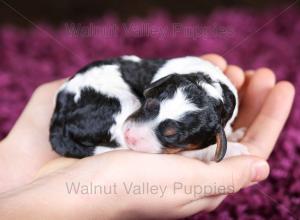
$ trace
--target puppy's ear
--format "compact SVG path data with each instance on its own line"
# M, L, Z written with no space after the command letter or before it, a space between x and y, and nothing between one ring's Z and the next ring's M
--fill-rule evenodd
M221 161L224 157L226 153L227 149L227 141L226 136L224 130L222 126L220 126L220 128L216 136L217 146L215 154L215 161L217 162Z
M143 95L146 96L150 91L156 87L161 85L165 82L172 77L174 77L175 74L170 74L172 75L169 75L158 80L150 84L144 91Z

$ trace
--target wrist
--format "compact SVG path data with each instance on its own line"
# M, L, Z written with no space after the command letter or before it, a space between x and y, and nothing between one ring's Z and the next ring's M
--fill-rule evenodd
M0 196L0 216L4 219L40 219L44 218L49 219L76 219L77 213L73 210L77 210L75 204L76 200L69 199L65 199L59 194L55 193L56 189L52 188L47 189L43 186L44 183L38 181L27 185L25 185L15 190L3 193Z

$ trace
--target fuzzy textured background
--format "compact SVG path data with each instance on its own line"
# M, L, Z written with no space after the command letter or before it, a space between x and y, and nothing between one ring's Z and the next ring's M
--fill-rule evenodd
M274 69L279 80L290 80L296 87L300 87L300 9L294 8L290 9L275 19L271 19L282 13L283 8L260 12L247 11L242 9L218 10L205 17L186 17L175 22L171 20L167 14L159 12L145 19L133 18L122 24L116 17L108 15L98 20L80 24L76 23L70 23L54 28L46 24L39 24L40 28L24 29L8 26L0 26L0 138L4 137L10 129L35 88L42 83L69 76L82 66L92 60L127 54L134 54L144 57L171 57L187 55L197 55L214 52L225 56L230 63L240 65L246 69L266 66ZM218 210L208 214L195 215L192 219L297 219L300 215L300 101L299 90L297 90L296 99L291 116L279 140L275 151L270 159L272 169L270 177L259 185L244 190L227 198Z

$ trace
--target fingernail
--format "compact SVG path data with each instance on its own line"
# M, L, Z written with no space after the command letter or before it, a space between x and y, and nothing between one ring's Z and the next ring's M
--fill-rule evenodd
M255 162L252 166L252 182L256 182L261 181L267 178L267 177L269 173L269 166L267 162L265 161L257 161L259 162Z

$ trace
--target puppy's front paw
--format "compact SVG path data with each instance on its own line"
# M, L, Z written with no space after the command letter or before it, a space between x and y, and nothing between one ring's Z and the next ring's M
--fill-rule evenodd
M243 138L245 134L247 129L245 128L247 127L243 127L239 128L235 130L229 135L227 139L228 139L228 141L234 142L238 142Z
M249 153L248 149L245 145L238 143L232 142L228 142L227 145L227 151L225 157L226 158L236 156L245 155L249 155Z
M206 148L198 150L186 151L180 152L181 155L192 158L196 158L204 162L213 161L215 157L216 148L216 144L215 144ZM246 146L239 143L233 142L228 142L227 145L227 150L224 158L227 158L235 156L245 155L249 155L249 152L247 147Z

